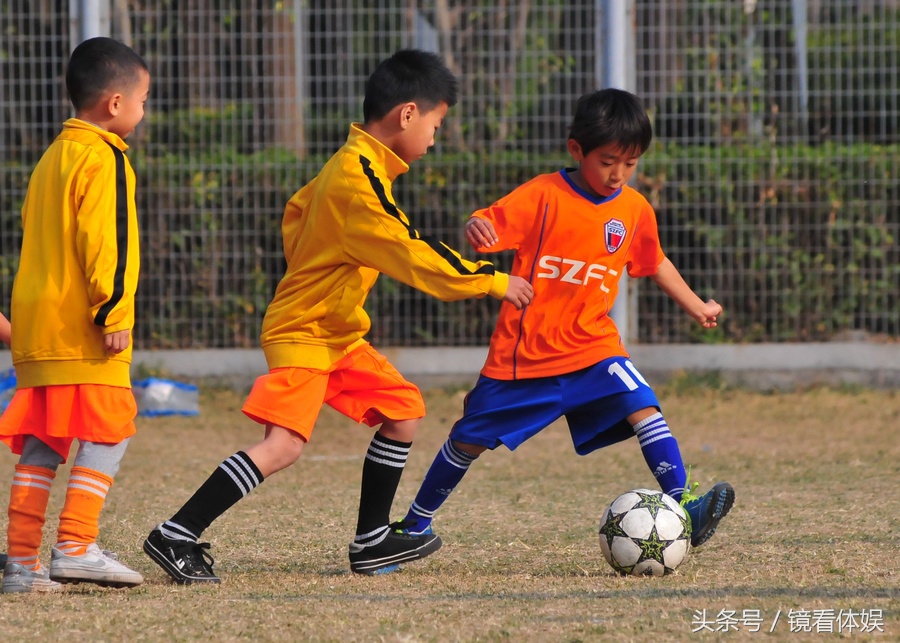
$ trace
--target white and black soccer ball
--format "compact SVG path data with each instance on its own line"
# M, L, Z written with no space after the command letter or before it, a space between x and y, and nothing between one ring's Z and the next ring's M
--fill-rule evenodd
M636 489L622 494L613 501L602 514L599 531L600 544L605 559L618 573L643 576L660 576L674 571L687 558L690 548L691 529L689 517L676 500L660 491L644 489Z

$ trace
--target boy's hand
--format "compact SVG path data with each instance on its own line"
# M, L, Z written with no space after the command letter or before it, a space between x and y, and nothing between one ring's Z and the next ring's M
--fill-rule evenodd
M699 313L694 317L704 328L712 328L717 326L716 320L718 316L722 314L723 310L721 305L710 298L703 306Z
M123 330L117 332L111 333L104 336L104 344L106 351L113 354L117 354L122 352L129 346L130 338L130 330Z
M467 240L475 249L492 247L499 239L491 222L477 217L473 217L468 220L464 226L465 236Z
M532 285L526 280L518 276L510 275L508 289L502 300L513 304L516 308L520 310L530 303L534 295L534 291Z

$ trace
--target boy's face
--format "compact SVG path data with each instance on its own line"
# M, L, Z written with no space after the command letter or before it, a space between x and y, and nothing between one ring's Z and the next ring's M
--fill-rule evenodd
M442 102L433 109L425 113L415 104L411 102L401 114L404 123L402 135L398 139L393 151L408 164L421 158L434 143L435 135L448 111L448 105Z
M636 170L640 154L638 150L625 150L615 143L605 145L594 149L586 155L582 153L580 144L570 138L568 142L568 148L574 160L580 164L579 176L575 180L578 185L590 193L604 198L612 195L629 181Z
M150 76L148 72L142 69L138 73L139 77L137 82L124 92L115 94L111 97L110 109L115 111L114 116L107 126L109 130L124 139L130 135L143 118L144 114L144 105L149 96L150 82Z

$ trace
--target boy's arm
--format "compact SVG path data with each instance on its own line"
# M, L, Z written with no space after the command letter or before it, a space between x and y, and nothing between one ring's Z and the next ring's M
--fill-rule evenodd
M488 251L494 245L499 242L499 238L491 221L482 218L474 215L465 222L464 231L466 239L475 250Z
M0 341L1 341L8 346L10 345L11 335L11 326L10 322L6 316L0 313Z
M131 330L134 322L134 297L139 269L139 257L137 233L133 215L134 209L133 180L128 180L127 160L120 150L111 151L115 158L102 160L97 157L96 164L85 170L81 188L83 196L76 217L76 246L80 263L84 271L89 301L89 313L92 323L99 327L105 335ZM115 353L121 342L116 340L106 347Z
M503 300L509 286L509 275L496 270L492 263L484 261L473 262L462 258L460 254L442 242L421 234L398 217L371 213L363 225L349 225L345 232L345 252L354 261L363 266L369 267L444 301L451 301L488 295Z
M656 273L649 276L662 290L693 318L706 328L712 328L717 325L716 320L718 316L722 314L722 306L713 300L702 301L685 281L677 269L667 257L660 264Z
M476 251L487 252L491 251L491 247L499 243L499 238L491 221L473 215L466 223L464 228L466 239ZM532 285L526 279L510 274L510 282L507 294L503 299L513 304L517 309L521 309L526 305L530 303L533 298L534 293Z
M128 348L130 341L130 329L123 330L114 332L104 335L104 346L106 351L113 354L117 354L120 353Z
M530 189L531 185L527 184L519 187L489 207L476 210L464 224L465 238L476 251L484 253L518 249L532 230L536 216L546 213L547 206L536 203L537 198Z

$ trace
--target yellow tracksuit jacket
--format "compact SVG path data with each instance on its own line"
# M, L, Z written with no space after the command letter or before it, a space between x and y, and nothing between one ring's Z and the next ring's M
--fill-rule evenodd
M502 298L508 288L508 274L496 272L492 263L467 261L445 244L421 235L392 199L392 181L410 167L381 142L364 132L359 124L352 124L348 139L314 179L298 191L286 205L282 226L287 269L266 312L262 327L261 342L269 368L294 367L325 369L362 344L371 324L363 305L380 272L445 301L489 295Z
M128 147L120 137L79 119L66 120L61 133L46 151L31 175L22 211L23 233L21 256L11 296L12 354L19 388L67 384L99 384L130 387L131 347L119 354L110 356L104 349L104 335L134 327L134 298L139 274L139 243L135 199L135 174L124 152Z

